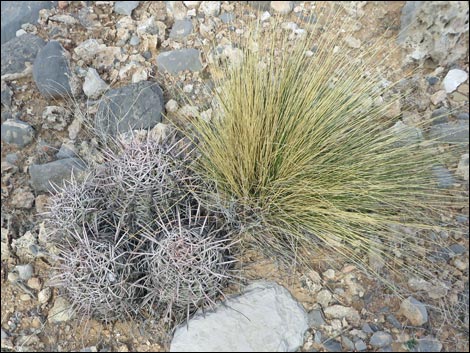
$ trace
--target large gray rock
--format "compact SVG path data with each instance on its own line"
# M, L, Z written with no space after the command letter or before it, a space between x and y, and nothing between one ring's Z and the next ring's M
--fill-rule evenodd
M104 135L109 134L114 136L118 133L125 133L137 129L150 129L162 120L161 115L164 106L162 90L156 83L145 81L137 83L108 91L102 98L98 108L95 122L95 126L98 132Z
M51 185L57 185L62 186L64 181L67 181L71 179L72 175L77 176L79 172L85 169L85 165L79 158L67 158L39 165L32 165L29 167L30 179L31 177L30 183L36 192L54 192L54 187Z
M184 49L174 50L162 53L157 56L157 60L158 70L162 72L166 71L172 74L175 74L181 71L187 70L192 71L199 71L202 69L202 65L200 57L200 51L196 49L192 48L188 48Z
M174 39L181 39L186 37L193 32L193 26L191 20L187 19L183 19L185 20L176 20L173 25L169 35L169 38Z
M33 75L36 85L43 96L47 98L61 98L65 96L70 96L72 92L70 83L71 73L65 50L58 41L50 41L47 45L42 48L35 59L33 69Z
M30 63L32 65L38 53L45 45L45 41L37 36L30 34L25 34L19 37L15 37L1 46L1 74L2 78L11 76L11 79L15 79L19 77L24 76L31 73L31 70L27 67L26 63Z
M15 37L16 31L20 29L22 24L27 23L37 23L40 9L49 9L56 5L58 1L1 1L1 44L3 44Z
M188 323L177 328L171 343L170 352L178 351L251 352L270 351L277 352L295 351L303 344L304 334L308 328L308 315L300 304L294 300L288 291L275 283L260 281L248 286L240 296L231 298L204 315L200 313L196 314Z
M462 45L458 45L459 42L463 43L468 35L469 26L468 21L468 3L465 1L407 1L405 5L402 9L400 33L397 40L400 45L408 49L410 54L406 56L405 63L416 60L420 61L430 59L442 66L452 63L461 58L467 56L468 46Z
M114 7L114 12L124 15L131 16L133 10L139 6L140 1L116 1Z
M428 138L434 140L445 143L457 144L462 143L469 143L469 121L459 120L456 124L450 123L437 124L432 126L429 131Z
M22 121L18 120L6 120L1 126L1 140L7 143L11 144L15 144L20 147L24 147L32 141L34 137L34 129L28 124Z
M374 347L380 348L383 347L387 346L391 344L393 340L392 336L388 333L383 331L379 331L374 333L370 339L370 344Z

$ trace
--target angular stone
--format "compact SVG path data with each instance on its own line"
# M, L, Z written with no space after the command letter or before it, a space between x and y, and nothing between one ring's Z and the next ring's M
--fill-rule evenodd
M468 75L465 71L458 69L451 69L447 74L443 81L443 85L447 93L451 93L457 89L457 87L468 79Z
M20 29L22 24L27 23L36 24L39 17L39 11L42 9L50 9L57 4L57 1L1 1L1 44L3 44L15 37L16 31Z
M104 80L102 80L97 71L93 68L89 68L83 84L83 90L86 96L93 99L97 99L102 93L108 89L108 86Z
M385 347L391 344L393 340L391 335L388 333L382 331L378 331L373 334L370 340L370 344L376 348L380 348Z
M130 85L108 91L102 98L99 105L95 120L95 126L98 132L102 134L109 134L114 136L118 133L123 133L138 129L147 129L151 128L161 121L161 115L163 108L163 94L161 88L155 83L145 81L141 81Z
M195 315L188 323L181 326L176 329L170 348L170 352L183 351L230 351L234 352L251 351L275 351L280 352L295 351L303 344L304 334L308 328L308 317L302 306L294 300L288 291L275 283L260 281L248 286L243 293L239 296L228 299L225 303L218 305L215 311L208 312L204 315L200 313Z
M226 24L233 22L235 19L235 14L231 13L230 13L224 12L226 13L222 13L219 17L222 22Z
M450 114L449 113L448 109L444 107L442 107L433 111L431 115L431 124L435 125L439 124L448 123L449 119L448 118Z
M12 39L1 46L1 75L3 80L4 77L14 79L27 75L31 73L30 69L38 53L45 45L45 41L37 36L31 34L27 34ZM30 62L30 66L26 64Z
M6 107L9 108L11 107L13 93L9 86L3 81L2 80L1 89L1 104Z
M270 7L276 12L282 15L285 15L291 12L292 11L294 6L292 1L271 1Z
M321 310L316 309L312 309L308 314L308 317L309 327L318 328L325 324L325 321L322 314Z
M400 121L397 121L391 128L392 132L396 135L398 140L395 144L397 146L403 146L417 144L423 140L423 135L421 129L411 126L407 125Z
M469 180L469 155L468 153L462 155L460 160L456 171L456 175L461 178L468 182Z
M55 301L53 307L49 311L48 317L48 321L52 323L60 323L65 322L71 320L74 315L73 309L66 299L61 297L57 297Z
M80 171L86 169L84 164L79 158L67 158L39 165L32 165L29 167L29 171L31 179L31 184L36 192L55 192L53 185L62 186L63 183L71 179L72 175L76 177Z
M420 326L424 324L428 321L428 315L427 310L424 304L414 298L410 296L401 303L400 309L400 313L408 319L413 326Z
M187 48L160 53L157 57L158 70L162 72L166 71L171 74L175 74L182 71L187 70L194 72L195 71L199 71L202 69L202 65L200 57L200 51L196 49L192 48Z
M186 37L192 33L193 31L193 26L191 20L185 19L183 20L176 20L173 25L173 26L169 35L169 38L174 39L181 39Z
M35 59L33 69L33 74L34 80L41 94L46 98L62 98L65 96L70 97L72 94L70 83L71 73L68 60L64 49L58 41L50 41L47 45L42 48Z
M220 1L202 1L202 2L199 7L199 11L203 13L206 17L214 17L219 15L220 11Z
M441 352L441 351L443 347L442 343L434 337L429 335L430 336L425 336L424 338L417 340L418 344L409 351L411 352Z
M247 1L247 3L257 10L262 11L268 11L270 8L270 1Z
M28 124L19 120L6 120L1 126L1 138L4 142L17 145L20 147L24 147L32 141L34 137L34 129Z
M114 7L114 12L115 12L122 15L131 16L133 10L139 6L140 1L116 1Z

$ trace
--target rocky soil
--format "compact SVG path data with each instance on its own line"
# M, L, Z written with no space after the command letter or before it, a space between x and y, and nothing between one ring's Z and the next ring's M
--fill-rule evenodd
M150 317L140 322L118 322L107 324L74 315L69 304L52 284L51 247L46 241L43 220L53 183L61 183L90 164L100 162L97 138L90 133L89 125L99 133L114 135L118 132L151 130L155 135L164 133L166 120L177 112L190 115L197 111L206 119L212 119L211 96L206 88L220 71L209 65L225 59L236 61L240 53L230 38L244 32L247 22L257 18L266 23L275 15L283 16L280 30L291 31L292 40L311 24L325 19L320 16L323 5L297 1L44 1L2 2L1 15L1 193L1 351L160 351L183 348L188 341L195 344L215 330L209 323L230 325L230 317L211 318L192 336L185 336L180 327L174 340L161 324ZM468 351L469 257L468 209L452 209L442 219L442 223L457 225L457 231L432 233L439 245L434 258L441 270L432 282L417 277L400 284L406 294L403 299L350 264L338 262L334 268L321 258L311 262L315 271L281 270L272 261L253 254L243 273L250 283L261 279L244 291L241 287L230 288L232 294L243 292L243 296L233 300L239 305L256 307L253 316L261 320L251 323L257 329L252 349L265 347L266 341L282 350L323 351ZM390 122L397 130L412 129L414 122L450 114L431 121L425 136L465 145L467 152L437 166L434 171L442 188L454 187L468 197L469 157L468 5L464 2L385 2L362 1L333 3L342 17L353 24L336 47L362 50L389 27L388 37L398 37L385 54L387 74L394 79L407 76L398 87L404 98L389 114L402 119ZM253 332L242 332L248 327L241 324L240 331L225 329L211 348L226 342L228 348L248 349L238 345L232 334L253 336ZM272 326L263 324L262 318L268 310L273 315ZM190 96L195 103L187 104L184 95Z

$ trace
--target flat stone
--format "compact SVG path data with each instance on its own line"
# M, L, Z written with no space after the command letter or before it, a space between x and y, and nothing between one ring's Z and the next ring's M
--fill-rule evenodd
M115 12L122 15L131 16L133 10L139 6L140 1L116 1L114 7L114 12Z
M469 113L468 113L462 112L464 113L460 113L457 115L457 119L464 121L469 121Z
M23 147L30 143L34 138L35 133L33 128L27 123L19 120L6 120L1 126L1 140L7 143L11 144L15 144L19 146L19 147Z
M439 124L431 126L428 136L429 139L435 140L440 142L453 144L458 143L469 143L469 121L460 120L456 123L449 123Z
M400 313L408 319L412 326L420 326L424 324L428 321L428 315L427 310L424 304L414 298L410 296L401 303L400 309Z
M203 67L201 61L200 55L201 55L199 50L192 48L184 49L174 50L166 52L161 53L157 56L157 60L158 70L162 72L168 71L171 74L176 74L181 71L188 70L193 72L202 70Z
M402 325L396 318L393 314L390 314L386 316L387 321L396 328L400 330L403 328Z
M173 25L169 35L169 38L174 39L181 39L186 37L192 33L193 31L193 26L191 20L185 19L183 20L176 20Z
M456 243L449 246L449 248L455 255L459 255L463 254L467 251L465 246L464 246L460 244Z
M403 146L417 144L423 140L423 135L421 129L411 126L407 125L400 121L398 121L391 127L391 131L396 135L398 140L395 143L396 146Z
M50 9L57 5L57 1L1 1L1 44L3 44L15 37L16 31L20 29L22 24L27 23L36 24L39 17L39 11L42 9Z
M31 264L27 264L25 265L19 265L15 266L15 272L18 273L19 279L20 279L26 282L27 281L32 277L34 270L32 265Z
M142 81L133 84L115 89L109 90L102 98L99 105L95 120L95 126L98 131L103 134L109 134L113 136L117 134L140 129L150 129L162 120L161 114L163 109L163 94L161 88L155 83L147 81Z
M431 95L430 99L433 105L437 105L442 102L447 98L447 94L445 90L440 90Z
M57 297L55 301L53 307L49 311L48 317L48 321L52 323L60 323L65 322L71 320L74 315L73 309L67 300L61 297Z
M178 327L175 332L170 348L170 352L183 351L230 351L234 352L251 351L271 351L280 352L295 351L304 343L304 335L308 327L308 315L300 304L292 298L291 294L283 287L271 282L260 281L248 286L240 296L230 298L224 303L217 305L214 311L196 314L188 323Z
M37 36L30 34L26 34L12 39L1 46L1 75L3 80L4 77L14 79L26 76L32 72L31 69L33 63L38 53L45 45L45 41ZM32 65L27 65L28 63Z
M84 163L79 158L67 158L39 165L32 165L29 167L29 171L31 179L31 184L36 192L54 192L52 185L57 185L62 186L63 182L71 179L72 175L76 177L79 172L85 169Z
M432 167L432 171L433 175L437 181L437 186L440 188L448 188L452 187L455 182L455 181L451 173L448 169L441 165L437 165Z
M104 80L102 80L95 68L89 68L83 84L83 90L86 96L93 99L97 99L100 95L108 89L108 86Z
M77 157L77 155L75 149L74 150L73 145L71 146L68 145L64 143L65 144L62 144L57 154L56 155L57 159L61 159Z
M381 331L379 331L374 333L370 339L370 344L376 348L380 348L385 347L391 344L393 340L392 336L388 333Z
M323 341L323 346L326 351L329 352L342 352L342 347L341 343L335 340L331 339L324 342Z
M355 349L358 351L363 351L367 350L367 346L365 342L361 339L359 339L359 340L355 342Z
M69 81L71 77L70 67L65 50L58 41L51 41L40 50L34 62L33 71L34 80L41 94L46 98L57 98L70 97L72 94L71 86Z
M468 79L468 73L462 70L458 69L451 69L447 74L443 81L443 85L447 93L451 93L457 89L457 87Z

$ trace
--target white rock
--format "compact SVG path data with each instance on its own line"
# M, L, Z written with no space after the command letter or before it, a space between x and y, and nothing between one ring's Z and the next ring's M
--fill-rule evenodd
M89 68L83 84L83 90L86 96L93 99L97 98L104 92L108 89L108 86L104 80L102 80L95 68Z
M183 351L224 351L241 352L273 351L282 352L295 351L303 344L304 334L308 328L308 315L300 304L294 300L286 289L274 283L261 281L248 286L242 295L227 300L224 304L218 305L214 311L196 314L188 323L181 326L176 329L170 348L170 352Z
M271 5L270 5L273 10L283 15L290 13L293 9L293 2L291 1L271 1Z
M26 282L27 281L32 277L34 270L31 264L27 264L25 265L19 265L15 266L15 270L18 274L20 279Z
M195 8L197 8L201 2L202 1L183 1L184 5L188 8L190 9Z
M136 82L146 81L148 78L148 74L146 69L144 68L139 68L132 76L132 83L138 83Z
M191 93L193 91L194 85L190 84L188 84L183 87L183 91L186 93Z
M316 299L319 304L324 308L328 307L329 304L332 298L332 296L329 290L325 289L323 290L321 290L317 295Z
M106 48L106 44L101 44L95 39L89 39L83 42L74 49L74 53L78 56L78 58L86 61L88 60L92 60L95 56L97 54Z
M199 7L199 11L203 13L204 13L205 16L218 16L220 12L220 1L202 1L202 2Z
M437 105L446 99L447 95L446 91L444 90L440 90L431 95L430 99L432 103L432 104Z
M169 131L169 127L167 124L159 123L149 131L149 138L158 142L160 142L168 135Z
M177 111L179 107L177 101L173 100L175 99L171 99L165 104L165 108L167 112L175 112Z
M16 37L19 37L25 34L27 34L27 33L24 29L20 29L16 31Z
M459 69L451 69L447 74L443 81L443 85L447 93L450 93L456 90L458 86L467 80L468 76L467 72L464 71Z

